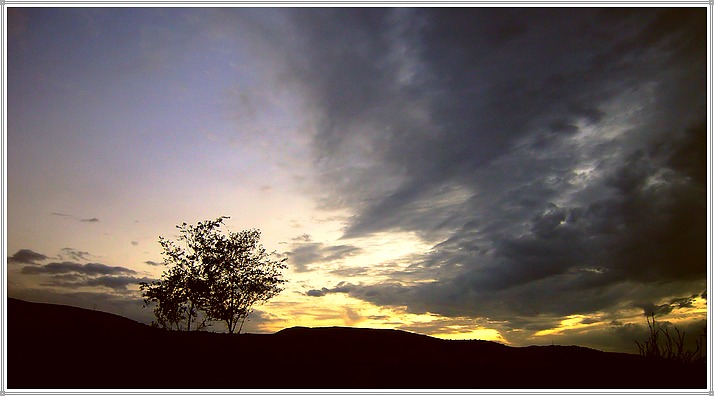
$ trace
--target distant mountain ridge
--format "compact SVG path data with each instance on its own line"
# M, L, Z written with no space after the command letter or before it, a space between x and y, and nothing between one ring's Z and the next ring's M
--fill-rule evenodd
M8 298L7 310L7 360L9 388L168 389L462 389L549 389L562 388L585 389L629 388L652 389L669 388L706 389L706 364L688 365L654 361L636 355L604 352L582 347L551 346L516 348L489 341L449 341L403 331L336 327L314 328L297 327L285 329L273 334L246 334L236 335L202 332L172 332L154 328L114 314L59 305L32 303Z

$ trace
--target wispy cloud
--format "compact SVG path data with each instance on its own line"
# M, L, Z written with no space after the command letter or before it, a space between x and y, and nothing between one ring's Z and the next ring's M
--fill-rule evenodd
M61 250L60 257L67 256L72 260L78 261L82 261L86 260L92 256L86 251L81 251L70 247L66 247Z
M89 218L83 218L77 217L73 215L56 212L52 212L51 215L61 217L72 219L80 222L91 223L97 223L101 220L95 217Z

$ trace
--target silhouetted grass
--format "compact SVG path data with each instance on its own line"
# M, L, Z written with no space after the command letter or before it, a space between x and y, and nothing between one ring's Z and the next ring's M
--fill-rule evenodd
M704 335L700 335L695 341L696 345L694 350L689 350L685 348L685 332L674 327L676 334L672 334L668 328L658 324L656 321L654 312L647 317L647 321L649 332L648 338L641 343L635 339L635 342L638 346L640 355L650 358L657 359L664 359L684 363L690 363L700 360L704 360L702 355Z

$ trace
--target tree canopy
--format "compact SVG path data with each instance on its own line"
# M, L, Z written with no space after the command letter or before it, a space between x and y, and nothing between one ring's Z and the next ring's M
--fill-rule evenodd
M229 333L240 332L246 319L252 312L254 306L265 302L281 292L284 282L282 271L287 267L285 258L276 260L260 243L261 232L256 229L222 233L220 228L228 217L223 216L213 220L209 220L192 225L185 223L177 226L180 232L177 242L159 236L159 242L163 248L164 263L167 267L160 280L141 284L145 305L155 304L156 325L167 329L188 330L204 328L210 321L221 321L225 323Z

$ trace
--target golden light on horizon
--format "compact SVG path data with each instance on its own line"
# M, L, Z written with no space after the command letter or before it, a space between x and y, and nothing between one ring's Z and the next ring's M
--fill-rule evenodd
M407 312L405 307L380 307L345 294L338 293L319 297L319 302L315 302L315 297L305 297L282 302L277 299L261 308L270 313L270 321L260 327L261 331L273 333L289 327L351 327L401 330L430 336L447 340L486 340L509 344L498 330L481 326L476 320L465 318L450 318L430 313L419 314Z
M559 334L565 331L569 330L580 329L592 326L595 323L583 323L584 318L585 319L589 317L585 315L570 315L561 321L559 326L555 328L544 330L539 331L533 334L534 337L539 337L548 335Z
M453 327L454 332L430 334L432 336L438 338L449 340L475 340L494 341L506 344L508 344L507 340L504 339L498 330L485 328L468 329L463 326L458 325Z

